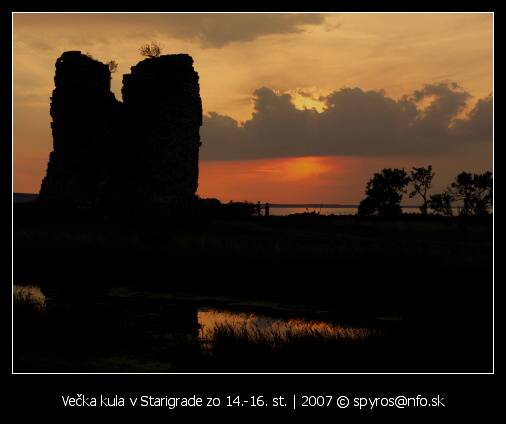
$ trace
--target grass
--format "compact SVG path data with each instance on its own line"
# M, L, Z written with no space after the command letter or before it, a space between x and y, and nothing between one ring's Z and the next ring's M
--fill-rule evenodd
M45 297L38 287L31 285L26 286L14 286L13 291L13 299L16 311L22 309L26 311L29 311L35 314L41 314L45 312L46 302Z
M44 338L44 330L47 324L46 307L45 297L38 287L30 286L14 286L13 293L14 342L14 355L21 355L25 352L35 351L47 341Z
M45 346L64 359L65 354L92 357L98 345L106 358L116 354L119 346L132 358L143 357L142 346L148 346L154 353L145 363L170 363L170 369L265 369L301 369L305 357L320 369L375 370L387 367L412 370L415 363L419 370L488 371L491 334L492 245L492 218L474 219L405 216L394 220L345 216L332 217L324 216L253 217L248 219L148 220L133 222L104 222L81 218L54 219L38 215L28 208L20 209L14 206L14 278L16 283L37 283L44 290L58 286L70 291L69 298L98 295L99 291L120 287L152 293L185 293L195 298L228 296L243 300L284 304L295 310L328 310L341 322L343 317L370 315L398 315L410 322L409 331L353 339L342 327L340 335L309 327L285 334L281 329L250 333L238 327L230 328L225 325L216 329L211 355L201 358L199 350L183 341L164 340L156 336L158 320L143 320L155 307L141 296L113 311L100 307L100 300L92 299L73 310L62 299L63 316L71 315L72 319L53 320L45 316L23 290L16 294L15 317L24 309L34 326L25 325L29 318L17 320L15 331L18 351L29 352L31 340L16 329L24 328ZM33 329L46 324L55 331L39 332ZM69 335L62 341L57 340L65 331ZM192 357L193 365L185 362L185 356ZM73 326L84 329L76 335Z
M289 345L315 345L339 343L357 343L362 342L371 337L378 337L382 333L378 330L371 330L364 328L358 328L328 325L324 325L318 322L306 322L290 321L285 325L275 325L267 329L262 329L256 326L252 327L245 324L239 326L229 323L222 323L215 326L210 336L206 339L211 347L211 351L220 349L220 345L238 344L247 346L248 348L252 345L261 345L273 351L280 350Z
M186 299L182 306L162 297L154 297L137 292L131 297L110 295L101 299L85 299L82 293L71 292L57 304L50 303L55 310L39 313L39 306L24 288L16 291L15 316L15 371L35 372L197 372L416 372L432 371L443 372L482 371L486 365L487 332L473 316L453 317L454 325L441 315L420 322L400 321L370 321L368 325L339 325L328 322L294 318L280 315L270 318L243 312L230 313L220 310L206 321ZM198 333L197 321L203 324ZM175 309L171 312L166 310L168 306Z
M223 341L228 342L236 340L241 343L267 345L274 349L286 344L313 342L358 342L370 337L378 337L382 331L372 329L339 325L328 322L303 319L298 318L276 319L259 316L255 314L239 313L232 314L228 312L216 310L203 312L199 312L199 321L202 325L198 337L212 348Z
M206 345L207 368L215 371L258 372L329 372L366 370L380 358L385 356L376 348L382 345L383 332L377 329L355 328L311 322L298 321L263 329L245 324L237 325L230 323L222 323L215 326Z

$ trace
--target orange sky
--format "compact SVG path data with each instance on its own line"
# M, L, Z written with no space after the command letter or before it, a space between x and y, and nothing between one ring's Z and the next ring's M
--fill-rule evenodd
M464 113L492 92L492 16L488 14L221 14L148 14L144 15L130 14L14 14L14 190L20 192L38 192L52 144L50 128L49 99L53 85L54 61L64 50L82 50L103 61L114 59L119 63L118 71L113 77L112 86L117 98L121 99L121 75L141 59L137 51L139 45L151 40L160 41L164 53L187 52L193 56L200 79L204 113L217 112L241 123L251 118L254 110L253 92L261 87L268 87L279 94L288 93L296 109L313 108L319 113L326 108L322 97L344 87L359 87L363 90L382 90L388 98L396 99L420 89L426 84L453 80L471 94ZM275 202L355 203L362 198L365 184L371 174L386 166L412 167L432 163L436 172L436 187L445 187L456 173L462 170L480 171L491 168L491 145L473 144L453 151L424 154L355 154L318 156L309 152L302 157L267 157L262 159L224 160L202 160L200 164L199 194L204 197L217 197L223 200L257 200Z
M436 174L433 190L443 190L455 175L455 169L460 169L461 163L448 164L448 158L434 158L428 161L423 158L398 157L392 158L360 157L332 157L306 157L282 159L231 161L203 161L200 166L199 191L202 196L216 197L228 201L258 200L279 203L327 203L356 204L362 199L365 186L371 175L384 167L397 167L426 166L430 163L435 169ZM403 203L414 204L418 202L406 198ZM486 162L489 158L483 158L481 162ZM482 170L477 167L477 172Z

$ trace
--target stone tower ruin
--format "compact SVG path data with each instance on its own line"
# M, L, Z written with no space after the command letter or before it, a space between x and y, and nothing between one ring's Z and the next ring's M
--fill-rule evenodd
M131 73L123 76L123 85L122 90L125 120L129 123L130 138L132 142L130 147L135 149L133 166L131 178L133 195L147 205L168 205L188 202L196 193L198 182L198 156L200 144L199 128L202 124L202 107L199 91L198 74L194 71L192 58L185 54L178 54L145 59L131 68Z
M39 198L41 203L91 209L110 206L128 209L175 208L185 206L194 200L198 184L198 155L200 144L199 130L202 123L202 109L197 72L193 69L193 59L187 54L169 55L145 59L131 68L131 73L123 76L123 102L117 101L110 89L111 74L107 65L77 51L70 51L62 54L56 62L55 87L51 99L50 113L52 118L53 150L50 154L46 175L42 182Z
M50 154L46 175L43 180L39 196L40 201L87 208L95 206L104 191L108 176L107 150L114 135L115 130L112 122L118 103L110 89L110 73L108 66L76 51L64 52L56 61L55 84L51 99L50 112L52 119L53 150Z

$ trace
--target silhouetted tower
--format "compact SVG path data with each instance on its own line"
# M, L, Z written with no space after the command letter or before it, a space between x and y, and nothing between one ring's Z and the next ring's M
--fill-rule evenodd
M42 182L39 198L40 202L77 207L90 208L95 206L107 183L108 175L108 154L107 149L114 134L112 122L118 103L110 89L110 72L108 66L78 51L69 51L63 53L57 60L54 80L55 84L51 99L50 112L52 119L53 150L50 154L46 175Z
M199 130L202 123L202 106L199 91L199 78L193 67L193 59L187 54L179 54L148 58L131 67L131 73L123 76L123 104L128 133L124 135L125 145L131 152L133 157L126 182L135 201L139 201L141 205L151 207L184 205L193 200L198 186L198 161L200 142Z

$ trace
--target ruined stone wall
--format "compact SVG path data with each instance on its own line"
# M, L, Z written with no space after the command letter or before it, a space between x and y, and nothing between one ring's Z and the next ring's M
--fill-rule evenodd
M146 59L131 68L131 73L123 76L123 103L117 101L110 90L110 73L108 66L78 52L66 52L56 61L55 87L51 100L53 147L39 197L40 202L90 208L98 206L116 206L128 208L175 207L186 205L194 199L198 183L198 155L200 143L199 129L202 124L202 110L197 73L193 68L193 59L187 55L169 55Z
M186 203L194 197L198 184L198 157L200 142L199 129L202 124L202 108L199 90L199 78L193 67L193 60L188 54L178 54L145 59L131 68L131 73L123 76L123 97L125 118L129 124L129 148L135 149L130 176L132 195L146 205L168 205Z
M64 52L56 61L55 84L51 99L50 112L52 119L53 150L50 155L46 176L42 182L39 198L41 202L88 208L95 206L106 187L108 175L108 165L110 140L114 137L114 118L118 103L110 89L110 72L108 66L76 51Z

